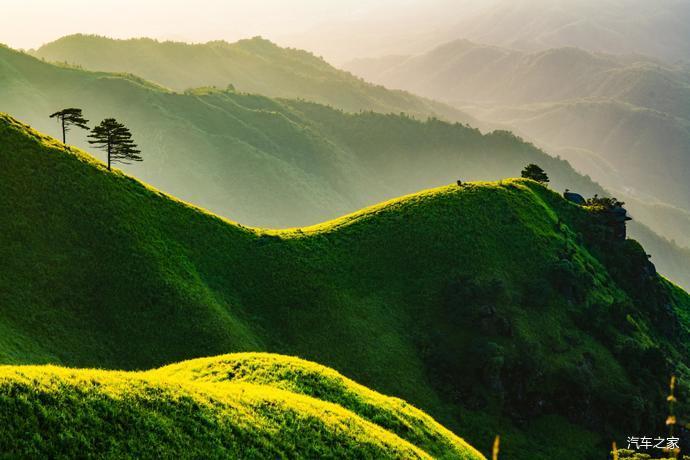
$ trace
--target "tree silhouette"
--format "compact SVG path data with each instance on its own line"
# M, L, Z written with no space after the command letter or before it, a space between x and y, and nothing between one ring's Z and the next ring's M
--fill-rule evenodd
M89 143L93 144L107 152L107 162L108 170L111 170L111 163L120 162L118 163L129 164L134 161L142 161L141 152L135 148L138 146L133 142L131 132L122 124L113 118L107 118L101 122L98 126L94 127L89 135Z
M67 108L50 115L50 118L57 118L61 124L63 143L66 143L66 133L70 130L70 126L73 125L86 130L90 128L87 126L88 120L83 117L82 110L78 108Z
M521 177L534 180L540 183L544 184L549 182L548 176L542 168L535 164L529 164L523 169L521 173Z

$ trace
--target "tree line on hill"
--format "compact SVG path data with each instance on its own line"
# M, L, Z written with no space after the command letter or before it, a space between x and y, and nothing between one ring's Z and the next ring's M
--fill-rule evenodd
M106 118L100 122L100 124L92 128L88 136L90 138L88 142L103 150L107 153L107 168L111 171L111 164L117 162L125 164L129 164L133 161L139 162L143 160L137 147L133 140L130 130L123 124L112 118ZM61 125L63 143L66 143L66 134L73 125L82 129L89 130L88 120L84 118L82 110L78 108L66 108L54 113L50 115L50 118L56 118Z

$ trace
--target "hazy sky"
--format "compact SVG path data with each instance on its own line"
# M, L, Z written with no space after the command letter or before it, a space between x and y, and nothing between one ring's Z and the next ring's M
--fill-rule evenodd
M382 45L376 41L392 40L403 31L414 37L416 26L421 33L433 28L448 17L448 10L459 16L472 4L485 3L489 0L40 0L3 1L0 11L0 42L15 48L34 48L65 35L76 33L91 33L118 38L149 37L194 42L222 39L230 41L260 35L285 45L298 46L339 58L366 54L366 48Z

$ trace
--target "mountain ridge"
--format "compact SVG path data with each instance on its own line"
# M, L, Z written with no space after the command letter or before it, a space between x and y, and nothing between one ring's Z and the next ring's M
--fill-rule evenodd
M178 91L199 87L214 86L225 88L229 85L242 92L257 93L272 97L300 98L338 107L346 111L373 110L379 112L405 112L418 117L438 116L451 121L474 121L471 117L449 106L400 91L393 91L367 83L353 75L333 67L324 60L306 51L293 48L282 48L270 41L260 37L240 40L234 43L218 40L200 44L156 40L148 38L126 39L112 39L101 36L77 34L64 37L32 51L31 55L51 61L72 63L91 70L117 72L126 71Z

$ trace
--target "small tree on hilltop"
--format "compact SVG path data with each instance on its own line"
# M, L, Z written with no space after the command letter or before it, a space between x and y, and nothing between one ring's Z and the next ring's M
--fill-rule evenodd
M137 145L133 142L131 132L122 124L118 122L113 118L109 118L102 121L98 126L94 127L88 137L92 138L88 142L106 151L107 155L107 162L108 170L111 170L111 163L120 162L118 163L129 164L135 161L143 161L140 150L136 149Z
M545 184L549 182L548 176L542 168L535 164L529 164L523 169L521 173L521 177L524 178L531 179L540 183Z
M57 118L61 125L63 143L66 143L66 132L70 131L70 126L75 126L87 130L90 128L87 126L88 120L83 117L82 110L78 108L67 108L50 115L50 118Z
M625 203L616 199L612 197L600 197L595 193L594 197L587 199L585 204L590 207L601 210L605 211L609 211L615 208L624 207Z

